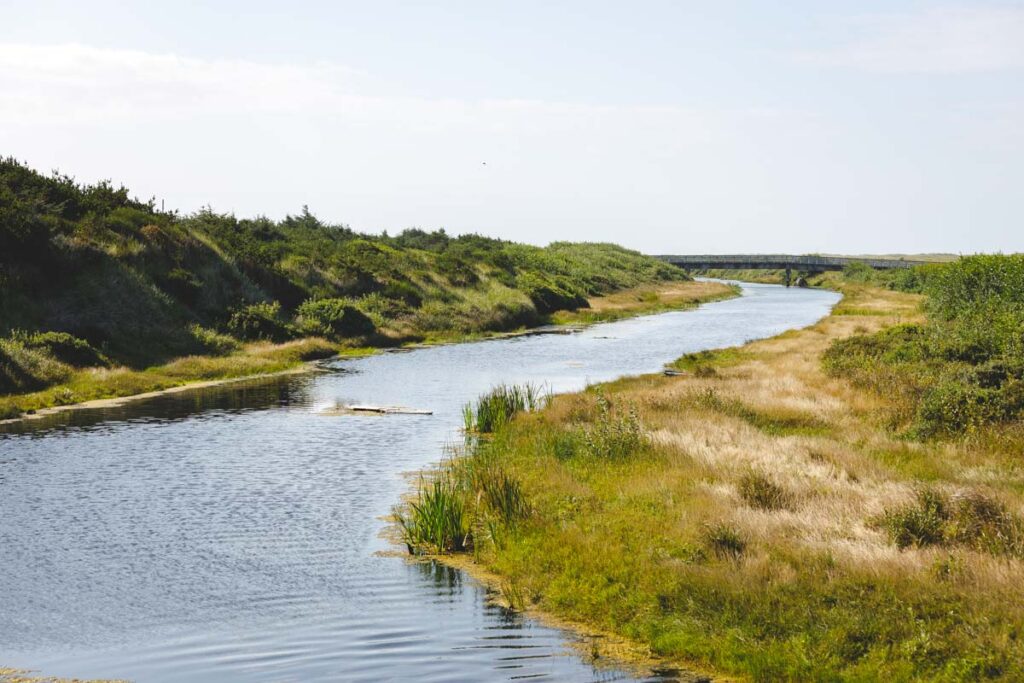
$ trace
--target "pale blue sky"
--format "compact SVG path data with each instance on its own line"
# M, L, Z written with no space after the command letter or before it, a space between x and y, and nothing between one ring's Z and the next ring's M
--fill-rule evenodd
M541 243L556 239L612 240L649 252L818 251L822 252L1024 251L1024 3L840 2L265 2L145 3L0 0L0 150L44 169L59 168L84 180L110 178L187 213L208 203L218 210L279 217L306 204L322 218L366 230L443 227Z

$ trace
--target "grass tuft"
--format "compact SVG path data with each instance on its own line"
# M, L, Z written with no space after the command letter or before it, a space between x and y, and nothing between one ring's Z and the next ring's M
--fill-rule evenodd
M736 529L724 523L707 525L704 530L703 539L705 545L717 559L726 559L736 561L740 559L747 548L747 543Z
M913 503L886 510L876 521L876 525L885 531L891 542L901 548L916 547L961 545L992 554L1024 557L1024 526L1021 519L1009 512L1003 504L992 498L976 492L969 492L952 498L933 488L921 488Z
M769 511L789 509L793 506L794 500L793 494L783 487L776 483L765 474L757 471L749 471L742 476L738 484L738 490L741 497L750 507Z

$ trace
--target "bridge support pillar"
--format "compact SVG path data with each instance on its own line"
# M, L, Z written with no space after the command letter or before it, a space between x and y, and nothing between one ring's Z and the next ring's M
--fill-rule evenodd
M791 268L787 267L785 271L785 286L788 287L791 285Z

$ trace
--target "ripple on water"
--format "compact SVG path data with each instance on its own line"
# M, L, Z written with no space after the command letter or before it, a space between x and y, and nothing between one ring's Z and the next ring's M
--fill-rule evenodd
M5 665L27 666L60 675L120 677L149 681L484 680L635 680L628 671L595 668L570 647L574 636L528 621L489 602L485 589L455 570L373 554L388 547L378 536L384 516L410 483L403 474L435 463L461 420L461 405L498 382L543 382L560 392L624 374L652 371L684 352L730 345L811 323L825 314L837 297L827 292L748 286L745 297L702 308L603 325L577 334L535 336L328 363L328 372L236 384L131 403L120 408L66 413L0 433L0 545L5 552L0 568L0 647ZM433 410L432 416L319 416L316 410L340 400L417 406Z

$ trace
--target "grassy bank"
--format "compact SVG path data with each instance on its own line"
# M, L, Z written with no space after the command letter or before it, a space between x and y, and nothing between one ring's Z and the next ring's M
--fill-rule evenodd
M37 672L0 666L0 683L127 683L126 681L112 680L95 680L71 679L41 675Z
M574 310L554 312L550 317L552 322L558 324L589 324L599 322L606 322L633 316L652 314L674 310L684 310L694 308L701 304L733 297L739 294L739 287L713 282L687 282L647 285L589 299L587 307Z
M120 398L160 391L187 385L278 373L299 368L303 363L337 355L340 348L323 339L309 338L280 344L260 343L250 344L236 353L224 357L206 356L187 356L155 367L136 369L122 366L70 369L61 383L43 390L14 395L0 396L0 419L13 419L24 413L34 413L40 410L104 399Z
M429 492L437 524L410 534L416 511L405 510L406 540L415 552L469 551L481 566L501 577L508 602L629 638L657 656L755 680L1020 680L1024 675L1024 606L1018 592L1024 578L1024 475L1019 464L1024 442L1019 419L990 421L956 435L913 431L915 410L906 413L903 368L887 371L889 359L859 358L889 381L872 385L827 361L828 352L852 338L874 338L897 325L938 325L935 308L920 295L846 281L843 303L817 325L733 349L682 358L683 377L648 376L622 380L563 397L474 438L424 485L417 503Z
M399 339L383 335L351 342L312 337L279 343L259 342L233 345L225 356L195 355L178 358L169 362L145 368L106 364L94 367L78 367L48 359L48 368L57 367L53 384L44 389L0 396L0 421L54 407L68 406L96 400L128 397L189 385L277 373L300 368L305 363L338 355L360 355L374 352L376 348L404 343ZM718 283L684 281L627 290L607 297L593 297L590 302L597 312L594 316L556 317L544 318L546 322L583 324L690 307L735 296L735 289ZM431 336L418 343L448 343L478 340L505 333L484 332L462 333L450 332ZM0 339L0 373L5 371L3 353L12 346Z
M585 309L593 299L642 286L650 301L642 302L644 311L684 304L682 297L703 298L684 287L661 302L659 286L691 282L682 269L610 244L560 243L539 247L472 235L454 236L411 228L396 235L362 235L343 225L325 224L306 209L278 221L262 217L243 219L206 210L187 216L164 212L107 183L81 185L65 175L44 176L10 159L0 159L0 396L4 416L57 403L124 394L189 381L270 371L297 362L284 351L253 348L252 344L329 344L341 348L468 339L545 324L561 312Z

